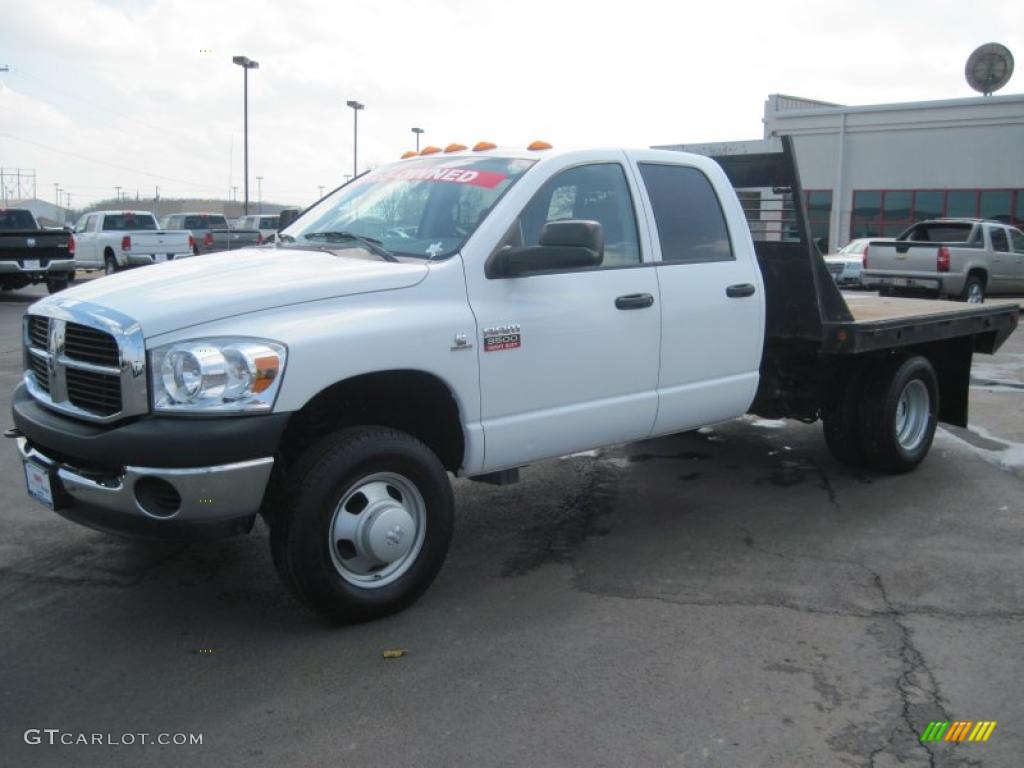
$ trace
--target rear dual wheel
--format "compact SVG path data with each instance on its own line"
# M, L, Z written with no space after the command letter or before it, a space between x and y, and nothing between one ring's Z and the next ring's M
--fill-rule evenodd
M866 465L878 470L891 473L903 473L911 471L925 458L932 444L937 423L939 392L936 374L930 362L923 356L900 357L895 356L871 365L861 365L847 378L843 389L823 413L825 437L830 450L839 461L856 466Z

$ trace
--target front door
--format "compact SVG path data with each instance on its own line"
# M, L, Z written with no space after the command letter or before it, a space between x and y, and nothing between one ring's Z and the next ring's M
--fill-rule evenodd
M482 259L467 265L469 299L477 320L486 471L495 470L584 449L642 438L650 433L656 415L660 317L656 271L645 261L634 201L636 193L623 164L624 156L608 153L608 159L558 170L533 196L508 234L505 245L536 245L545 222L570 219L598 221L602 226L605 245L602 266L512 278L487 278Z

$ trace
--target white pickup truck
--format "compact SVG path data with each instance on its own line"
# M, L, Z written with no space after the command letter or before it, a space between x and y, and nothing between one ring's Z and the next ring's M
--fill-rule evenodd
M160 230L153 214L146 211L95 211L83 215L75 225L76 250L75 261L79 269L103 269L108 275L129 267L138 266L185 258L193 255L195 245L188 230Z
M442 565L453 529L453 496L448 474L500 484L516 481L519 467L548 457L687 430L754 412L768 417L823 418L827 445L840 460L893 472L909 471L926 456L938 421L967 424L967 381L973 352L994 352L1018 324L1019 306L1008 303L980 306L864 297L848 306L813 246L801 206L780 229L802 233L798 241L769 233L756 247L734 188L757 190L803 199L787 142L783 152L718 158L655 150L504 150L491 147L415 156L360 177L315 204L284 230L275 247L243 250L154 267L82 285L31 305L25 319L25 378L13 397L14 426L30 495L74 521L119 533L190 537L248 531L258 513L268 521L273 562L290 591L315 610L338 621L365 620L402 609L426 589Z

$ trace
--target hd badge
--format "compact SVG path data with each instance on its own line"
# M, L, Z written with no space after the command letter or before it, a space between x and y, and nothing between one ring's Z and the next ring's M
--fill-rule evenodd
M521 332L519 323L483 328L483 334L484 352L490 352L519 348L521 344Z

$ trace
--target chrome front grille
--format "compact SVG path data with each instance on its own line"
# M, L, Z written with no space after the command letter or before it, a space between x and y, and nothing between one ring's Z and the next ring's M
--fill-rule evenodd
M66 372L67 398L72 404L87 411L108 417L121 411L121 384L119 375L102 374L68 367Z
M144 340L139 324L118 313L81 302L55 300L52 304L39 308L37 312L26 316L24 337L26 362L25 382L29 392L37 401L52 409L90 421L107 422L148 412L148 397L146 389Z
M103 331L75 323L67 323L65 330L65 353L68 358L103 366L110 366L117 367L120 363L120 354L117 342L110 334Z

